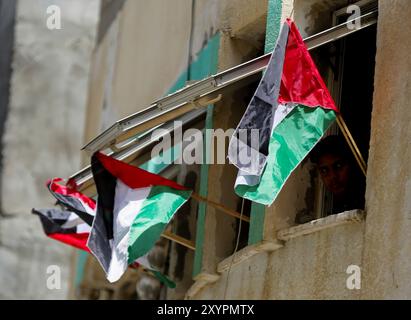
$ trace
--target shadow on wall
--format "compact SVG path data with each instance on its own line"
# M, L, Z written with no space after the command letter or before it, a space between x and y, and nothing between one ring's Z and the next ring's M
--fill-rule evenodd
M2 190L3 152L3 137L5 129L5 125L8 113L10 96L10 85L12 70L12 63L14 40L14 29L16 10L16 1L0 0L0 41L1 45L0 62L0 216L4 215L1 196Z

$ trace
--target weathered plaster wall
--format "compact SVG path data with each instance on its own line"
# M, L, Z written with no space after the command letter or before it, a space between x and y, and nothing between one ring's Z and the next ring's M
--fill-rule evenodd
M242 0L232 1L203 0L170 2L158 1L140 1L128 0L95 52L90 89L86 127L86 141L91 139L121 117L133 113L146 106L173 88L184 85L186 79L201 79L209 75L210 67L202 58L203 51L221 29L225 34L224 46L231 51L222 57L219 69L225 69L254 57L257 50L262 48L264 42L265 18L267 0L251 1ZM214 246L223 252L218 253L219 261L231 253L232 243L226 243L229 248ZM220 224L217 232L220 236L224 234L232 238L234 234L225 231L224 224ZM221 218L234 226L236 220L222 216ZM227 198L220 200L235 207L236 198L230 203ZM239 119L242 111L237 111L237 121L232 119L231 128ZM224 185L226 189L232 187L228 180ZM236 105L234 101L227 101L234 109ZM232 181L234 177L234 171L231 167ZM225 59L230 55L236 59ZM212 236L207 235L207 239L213 239ZM201 65L196 64L201 60ZM221 127L220 122L216 127ZM224 243L224 239L218 240Z
M284 246L270 253L259 253L233 266L230 273L226 298L239 299L371 299L409 298L411 294L410 278L411 270L411 245L408 238L411 219L411 168L407 165L411 159L411 130L409 124L411 119L407 110L410 98L411 68L411 60L407 54L411 47L410 37L406 37L406 32L411 29L407 18L411 13L407 0L389 2L380 1L374 99L369 166L367 177L366 209L367 217L365 222L329 228L310 235L300 236L286 242ZM223 299L227 281L227 271L223 271L214 284L209 284L188 298L201 299ZM265 239L276 239L276 229L287 226L287 211L295 209L278 205L274 215L266 217ZM308 2L297 1L301 6L294 12L300 26L307 22L307 27L302 28L307 35L317 31L316 26L321 29L321 25L313 25L312 21L317 14L306 15ZM360 266L362 275L361 290L347 290L346 285L347 276L346 268L352 264ZM291 181L291 190L299 184L294 176ZM321 12L325 10L324 3L320 1L317 7ZM321 21L330 21L330 15L325 15ZM288 195L285 189L283 198ZM293 206L297 203L294 198Z
M410 297L410 287L407 280L411 270L409 242L407 238L411 214L410 199L411 195L410 170L405 164L411 161L409 118L406 108L410 99L410 59L408 53L411 45L409 39L404 37L404 30L410 30L407 18L411 12L406 0L395 0L390 4L381 1L378 35L377 69L367 194L367 222L334 227L288 241L285 246L271 253L261 253L233 267L230 274L227 297L240 299L329 298ZM262 42L258 36L251 42L248 26L258 25L264 18L265 2L259 10L258 2L240 1L213 2L207 7L205 1L196 1L195 15L197 22L193 30L192 59L215 29L221 30L219 65L220 71L252 57ZM227 256L233 248L234 221L209 208L206 217L206 238L204 244L203 272L216 273L217 263ZM295 19L301 28L303 36L312 34L329 26L332 17L327 12L345 5L347 1L312 1L294 0L299 9L294 12ZM229 180L235 178L235 170L216 165L209 168L209 197L234 208L237 200L233 194L227 196L227 189L233 190ZM176 69L154 87L162 89L157 92L137 97L121 88L111 89L113 99L110 105L117 112L123 107L112 102L124 100L126 105L132 106L135 99L151 102L157 94L161 95L183 71L184 61L177 58ZM235 100L238 96L232 95L215 106L214 127L228 128L237 123L241 113ZM289 213L300 209L302 199L291 198L293 203L291 208L276 208L277 221L266 222L265 236L275 240L277 230L289 225L290 218ZM361 265L363 273L362 291L351 291L346 288L346 267L352 264ZM223 272L217 282L202 289L194 298L223 298L228 273ZM133 64L133 55L122 49L115 57L123 56L124 79L130 80L126 66ZM296 177L289 185L294 187L307 182L307 176ZM291 12L289 5L283 4L282 20ZM216 11L224 15L215 20ZM115 77L122 78L121 74L114 70ZM147 61L152 61L152 56L144 56ZM255 9L247 11L247 3ZM181 42L186 44L187 39L180 38ZM120 113L113 113L113 120ZM175 51L166 52L173 56ZM101 98L100 107L105 102ZM130 34L125 39L132 39ZM402 24L395 23L400 19ZM97 62L95 69L100 68Z
M312 175L312 165L307 159L293 172L276 200L271 206L266 207L263 239L268 240L274 240L276 231L294 225L295 221L296 215L305 213L315 217L318 211L313 201L313 192L319 192ZM290 17L294 20L304 38L328 28L332 25L333 12L347 4L344 0L339 1L317 0L286 0L282 1L276 0L271 0L269 11L271 18L275 20L274 16L280 19L280 25L276 28L270 24L274 23L270 20L267 29L266 49L273 49L278 32L286 18ZM324 80L333 75L332 71L329 67L321 69ZM277 9L279 5L281 9ZM315 56L315 52L311 52Z
M219 72L253 58L261 54L264 43L264 34L266 19L267 1L257 1L231 0L229 1L220 1L219 11L213 14L219 15L219 28L221 32L218 65ZM205 218L204 230L205 238L202 246L203 256L201 263L200 278L207 274L215 275L217 264L233 252L235 235L236 220L208 206ZM227 164L214 164L209 166L208 179L208 198L223 204L229 208L238 209L239 199L234 193L233 186L237 172L235 168ZM225 130L236 127L247 105L246 101L253 92L243 88L238 88L224 95L222 100L215 105L213 116L213 128ZM242 228L248 228L247 224Z
M125 5L119 33L117 62L113 85L113 104L118 110L118 115L122 117L135 112L151 104L153 100L162 97L176 80L179 74L187 68L188 60L188 46L190 35L191 11L191 1L182 0L172 1L157 0L153 1L136 0L128 0Z
M93 53L91 65L91 72L88 87L86 115L86 120L84 126L84 144L92 139L117 120L117 112L112 103L112 83L116 65L115 63L117 51L119 27L121 17L119 13L114 19L103 37ZM89 165L89 155L83 152L82 157L83 165Z
M14 41L14 32L16 3L12 1L8 1L0 0L0 42L2 46L0 57L0 138L4 133L5 125L9 107L10 90L10 86L12 70L11 64L12 65ZM0 171L2 164L2 156L0 153ZM1 190L1 183L0 188Z
M194 256L194 251L173 242L169 242L170 249L168 275L176 282L176 289L168 289L167 292L166 299L175 300L179 300L183 299L187 290L193 283L192 275ZM179 210L172 222L172 231L179 235L194 242L196 238L198 202L192 199ZM200 185L200 165L183 166L178 169L180 170L178 182L194 190L198 193Z
M207 59L213 51L205 46L217 30L208 24L216 17L201 11L208 6L192 5L195 1L142 1L128 0L110 27L95 52L90 89L86 130L86 140L89 140L120 118L135 112L149 105L155 100L186 85L186 80L206 77L202 74L208 70ZM183 252L169 241L167 241L173 251L169 272L170 276L176 279L178 287L168 294L172 298L183 297L187 287L191 285L191 271L194 252ZM85 292L90 288L106 287L111 290L120 287L104 285L104 277L101 273L100 266L88 259L84 280L81 286ZM189 219L191 239L195 240L195 216L197 205L194 201L193 208L193 216ZM141 287L144 284L140 281L137 285L137 289L140 293L150 291ZM183 277L180 276L181 270L176 270L182 263L186 272ZM181 219L176 219L175 226L179 228ZM95 284L96 275L98 275L101 283ZM195 27L191 30L191 20L195 21ZM127 273L123 279L132 280ZM190 44L190 35L193 40L201 39ZM86 162L88 156L83 156ZM188 57L191 50L191 58ZM183 212L181 218L185 218Z
M3 141L4 147L2 152L4 159L1 183L2 187L1 193L2 203L0 225L0 298L53 298L58 299L66 297L69 290L70 256L73 250L46 238L37 217L30 214L31 208L52 206L54 202L44 186L46 179L56 176L66 177L80 168L80 155L79 150L82 145L88 77L91 55L94 46L99 7L99 0L84 1L80 0L67 1L61 0L18 0L10 103ZM61 267L62 277L62 290L47 290L46 285L46 268L50 265L57 265ZM53 4L61 7L62 30L50 30L46 28L47 7Z
M365 249L362 264L364 280L363 298L411 299L411 243L410 239L411 219L411 115L409 111L411 96L411 58L409 54L411 47L411 8L408 0L394 0L392 1L379 1L379 18L378 23L375 83L371 129L370 154L368 164L366 203L367 217L365 239Z
M265 36L256 37L254 32L248 33L243 27L255 21L255 16L261 8L266 8L266 0L249 1L231 1L203 0L187 1L181 0L170 2L158 1L128 0L95 52L88 105L85 141L90 140L118 119L146 107L156 99L166 94L187 70L189 64L196 61L200 52L219 29L227 30L236 37L243 38L248 36L248 41L260 41ZM239 8L247 6L247 13Z
M270 253L260 253L232 267L228 279L226 271L221 274L217 282L206 287L192 298L197 299L302 299L357 299L360 291L347 289L346 284L347 277L346 270L350 264L360 264L363 239L364 223L340 226L293 239L286 242L284 247ZM223 295L227 284L227 295Z
M298 24L299 29L303 38L329 28L332 22L332 13L336 10L348 5L347 0L294 0L294 7L296 8L293 13L293 17L294 21ZM287 0L288 3L292 0Z
M94 58L88 106L85 141L89 141L119 119L147 107L155 100L165 95L186 69L189 62L188 54L191 25L191 1L180 0L174 1L161 1L127 0L94 53Z

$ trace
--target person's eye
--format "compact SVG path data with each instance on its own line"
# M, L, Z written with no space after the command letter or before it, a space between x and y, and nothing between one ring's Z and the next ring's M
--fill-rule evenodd
M334 166L335 169L337 170L341 169L344 165L343 163L339 162L337 162Z
M323 175L323 176L327 174L328 172L329 171L325 168L320 168L320 170L319 170L321 175Z

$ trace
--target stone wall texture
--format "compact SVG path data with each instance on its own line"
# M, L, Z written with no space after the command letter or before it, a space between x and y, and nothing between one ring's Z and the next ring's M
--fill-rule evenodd
M0 298L41 299L59 299L66 298L70 289L71 255L74 250L47 238L44 234L38 218L30 214L32 207L42 208L55 205L45 186L45 180L57 176L65 178L80 168L80 148L82 144L85 119L85 112L91 54L94 47L99 11L100 0L49 1L45 0L19 0L17 4L14 51L10 95L10 102L1 152L3 156L3 164L1 174L0 259ZM61 270L61 290L50 290L46 288L47 267L51 265L59 266ZM46 22L48 17L47 8L51 5L57 5L61 10L62 30L48 30Z

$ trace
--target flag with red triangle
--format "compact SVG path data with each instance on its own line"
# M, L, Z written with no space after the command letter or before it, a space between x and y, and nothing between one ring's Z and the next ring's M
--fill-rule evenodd
M39 216L45 234L50 238L87 252L92 253L87 245L96 211L96 201L79 192L75 188L67 186L61 183L64 180L60 178L54 178L46 183L47 187L62 208L32 209L32 213ZM151 273L160 281L170 288L175 288L175 283L162 273L154 266L150 262L148 258L148 253L138 258L130 264L130 268L137 268L141 266Z
M107 278L111 283L119 280L129 265L138 259L144 256L151 250L178 209L190 198L192 191L187 189L173 181L105 155L97 151L92 157L91 167L98 195L97 200L96 216L94 220L87 245L106 273Z
M272 205L288 178L295 169L321 139L331 124L335 121L338 110L309 53L295 24L288 18L283 26L275 48L266 71L254 96L230 142L229 153L230 161L240 169L235 184L235 192L242 197L266 205ZM250 138L252 129L260 131L259 143L253 145ZM242 129L249 133L242 139L239 133ZM249 158L249 163L243 160Z

